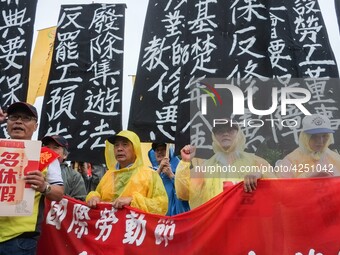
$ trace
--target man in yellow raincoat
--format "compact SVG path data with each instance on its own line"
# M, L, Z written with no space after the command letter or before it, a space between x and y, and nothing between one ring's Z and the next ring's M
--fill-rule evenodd
M209 159L204 162L202 166L197 166L193 168L190 177L190 161L194 155L194 148L187 144L181 151L181 155L182 159L176 169L175 186L178 197L183 200L188 200L191 209L198 207L223 191L224 185L234 184L244 180L244 188L246 192L251 192L255 190L257 186L257 179L263 177L262 170L263 167L269 168L269 163L265 160L253 154L244 151L245 145L245 137L241 129L236 125L229 124L218 125L212 129L212 137L213 141L212 146L215 154Z
M107 138L105 151L106 163L109 169L102 178L95 191L89 193L86 198L86 202L90 207L94 207L100 202L112 202L114 208L120 209L127 205L151 213L165 215L168 209L168 198L163 184L161 179L157 173L148 167L144 166L142 156L142 152L139 138L133 131L123 130L116 135Z
M283 160L279 160L276 164L277 168L281 170L277 173L277 177L288 178L298 178L321 177L325 177L340 176L340 155L327 147L334 142L333 134L334 132L331 127L331 122L326 116L318 114L313 114L305 117L302 121L302 130L299 136L299 147L287 155Z

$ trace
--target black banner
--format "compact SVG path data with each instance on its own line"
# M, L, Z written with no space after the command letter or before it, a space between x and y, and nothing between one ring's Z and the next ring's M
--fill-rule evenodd
M26 101L28 89L29 67L31 52L33 35L33 31L37 2L37 0L22 0L18 1L1 1L0 5L1 14L0 25L0 104L1 108L6 110L8 106L17 101ZM1 137L7 136L6 130L6 125L5 123L1 125Z
M178 114L179 92L181 69L182 63L188 62L189 50L188 46L183 45L183 38L185 37L186 7L186 3L180 0L172 1L166 1L150 0L145 22L141 48L137 72L131 105L128 129L136 131L142 141L156 141L173 142L175 138L176 124L178 119L182 119Z
M193 104L201 105L202 87L196 88L203 78L220 78L222 84L231 84L239 87L246 100L251 96L254 103L258 109L267 109L273 104L272 88L277 87L280 94L280 87L302 87L307 89L313 94L308 107L311 113L317 112L329 116L334 122L334 128L339 126L339 116L335 110L339 104L337 99L338 91L333 88L335 81L327 82L329 77L339 77L334 55L330 46L326 30L317 1L258 1L247 7L242 1L228 3L226 7L221 4L218 9L227 10L222 23L217 18L205 23L228 24L220 27L225 37L226 45L215 50L221 58L221 64L217 67L214 61L206 62L206 68L212 67L216 69L215 77L211 74L201 75L195 79L191 78L190 84L179 88L190 88L190 92L186 91L179 94L191 95L191 105L183 104L179 106L179 114L186 115L191 108L190 125L185 122L178 122L176 141L185 141L190 135L190 143L201 149L211 149L211 126L205 124L211 122L207 116L202 116L201 111L193 112ZM267 116L258 115L251 113L245 101L245 113L241 116L236 116L235 120L241 122L249 120L274 119L283 120L297 118L298 126L293 127L288 130L279 122L271 126L246 125L242 128L246 136L248 150L255 153L259 149L263 151L268 149L261 149L267 145L281 153L285 153L297 145L300 121L304 114L298 109L291 109L288 114L282 115L280 107L281 95L278 95L278 104L274 112ZM233 113L232 100L230 96L222 99L218 108L214 110L220 113L219 118L231 118ZM193 17L188 16L188 19L202 20L197 9ZM309 82L302 81L296 82L297 77L311 78ZM183 70L187 67L196 56L192 56ZM229 53L225 59L223 54L225 50ZM246 93L251 89L255 94ZM189 77L188 73L184 73L183 77ZM190 41L198 41L197 37ZM196 33L186 33L194 36ZM214 11L214 4L210 4ZM325 80L318 80L324 76ZM268 78L275 78L274 82ZM188 84L185 80L182 84ZM208 155L205 151L202 155ZM207 36L202 33L203 37ZM210 92L211 88L207 88Z
M213 94L210 87L196 87L206 78L218 78L239 87L245 96L248 89L258 87L254 97L260 110L272 105L271 89L274 85L268 81L274 77L279 84L275 87L299 87L292 78L320 78L339 77L334 55L331 48L317 0L279 1L275 0L239 1L202 1L153 1L149 4L131 109L129 127L138 133L142 140L154 140L175 141L177 151L185 144L190 142L198 147L211 149L210 142L204 138L210 136L210 127L206 128L209 120L199 112L193 114L190 110L194 101L197 105L201 105L201 95L208 90ZM247 140L247 146L250 151L255 151L268 140L277 145L282 139L295 144L295 135L288 138L286 133L276 128L270 131L253 127L249 127L245 132ZM327 91L336 91L318 82L309 86L314 101L313 110L333 118L338 117L335 113L338 103ZM157 103L160 99L154 93L154 88L165 92L168 84L174 84L174 76L177 84L176 97L163 98L163 106L175 100L171 113L162 115ZM220 107L226 118L232 113L232 101L226 100ZM172 58L181 59L178 68L174 69L162 64L168 60ZM262 117L252 114L247 109L241 119L258 119ZM167 43L168 37L163 31L173 32L175 26L179 32ZM145 63L151 63L151 59L158 68L147 70ZM277 117L280 113L279 108L272 114ZM177 119L165 118L176 114ZM163 130L171 130L171 137ZM175 47L181 49L178 54L174 51ZM154 46L153 55L148 51ZM158 135L152 137L150 130ZM255 85L257 79L261 84ZM159 117L164 117L163 123ZM173 125L176 119L176 129ZM148 29L153 28L152 34ZM154 42L158 38L158 45ZM282 116L289 118L296 115L289 116ZM263 86L268 86L264 91ZM327 104L323 104L323 99ZM147 123L142 121L147 119Z
M40 140L43 136L56 134L64 136L69 141L70 147L70 154L67 160L89 162L95 164L105 163L104 156L105 141L107 137L116 133L122 129L122 93L123 59L125 4L114 5L104 4L91 4L89 5L65 5L61 7L52 62L51 70L42 108L42 116L39 133Z

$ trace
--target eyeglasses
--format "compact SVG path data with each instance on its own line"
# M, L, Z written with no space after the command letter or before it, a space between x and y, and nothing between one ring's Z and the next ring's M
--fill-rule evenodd
M38 119L32 116L24 115L9 115L8 118L8 120L12 121L16 121L20 118L23 122L28 122L32 120L36 120Z

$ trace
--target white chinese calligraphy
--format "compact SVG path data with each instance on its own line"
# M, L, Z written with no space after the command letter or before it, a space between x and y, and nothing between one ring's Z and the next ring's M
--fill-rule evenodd
M173 240L175 231L176 225L173 220L164 219L160 219L158 222L158 224L155 230L155 235L156 241L154 242L158 245L162 243L164 240L164 246L167 247L170 240Z
M81 238L83 235L87 235L88 233L88 225L87 220L90 220L88 213L90 209L90 208L84 205L78 204L76 204L73 208L73 215L72 221L67 231L69 234L75 227L74 232L76 234L77 238Z
M100 229L100 233L99 234L95 239L96 240L102 239L102 241L106 241L110 234L112 230L112 224L114 224L118 222L118 218L114 215L117 210L113 208L110 210L109 210L105 208L105 209L100 212L101 216L101 218L96 222L95 227L98 229Z
M143 214L138 214L137 212L131 211L129 212L131 213L126 215L126 232L124 236L123 243L133 244L135 242L136 246L140 246L143 242L144 239L146 235L146 220L144 220L145 215Z
M51 225L56 226L56 229L61 229L61 224L64 218L66 217L67 211L68 200L67 199L63 199L58 203L53 201L52 203L51 201L51 208L48 213L46 217L46 223Z

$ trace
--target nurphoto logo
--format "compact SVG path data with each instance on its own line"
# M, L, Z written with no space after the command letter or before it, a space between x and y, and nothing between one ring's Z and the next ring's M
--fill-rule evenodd
M311 98L311 93L308 89L300 87L271 87L271 105L265 109L256 109L254 102L254 95L262 93L260 87L251 86L247 87L243 92L240 87L230 84L215 83L212 86L205 83L204 88L200 88L203 93L201 94L200 107L200 112L204 115L209 114L208 104L211 99L215 106L217 106L217 100L221 107L228 107L229 102L223 105L223 99L226 94L232 97L232 111L230 116L235 116L247 114L257 115L258 117L267 116L279 111L281 116L286 116L289 109L295 108L304 115L312 115L303 104L308 103ZM296 127L298 124L297 120L293 119L270 118L260 119L245 119L237 122L230 118L227 119L215 118L211 121L213 127L220 124L229 124L231 125L236 124L247 127L259 127L263 126L265 122L269 122L273 128L278 121L283 127Z

